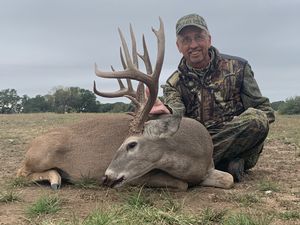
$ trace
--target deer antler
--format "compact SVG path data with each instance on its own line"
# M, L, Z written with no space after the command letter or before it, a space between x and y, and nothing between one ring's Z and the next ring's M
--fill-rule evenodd
M118 29L122 44L125 59L125 61L121 50L120 55L124 71L116 71L112 68L112 72L106 72L98 70L95 64L95 72L97 76L104 78L113 78L118 79L120 90L110 93L100 92L96 89L96 85L94 81L94 93L103 97L120 97L124 96L130 98L136 106L136 114L130 126L130 134L137 134L142 132L144 124L148 117L150 111L154 104L157 97L158 91L159 76L161 71L164 58L165 40L163 23L160 17L160 27L158 31L152 29L157 38L157 43L158 47L156 64L153 72L144 36L143 37L143 45L144 55L137 54L135 37L131 25L130 28L132 47L132 59L129 53L128 46L120 29ZM146 74L138 69L138 60L137 56L139 56L144 62L146 69ZM133 90L131 80L140 81L136 91ZM149 88L149 97L145 100L144 88L143 83ZM127 79L127 89L122 82L121 79Z

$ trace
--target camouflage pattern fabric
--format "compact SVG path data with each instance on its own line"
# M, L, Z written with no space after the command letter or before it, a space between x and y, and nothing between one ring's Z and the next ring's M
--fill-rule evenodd
M221 54L213 46L209 50L211 61L207 68L200 70L193 69L187 66L183 57L177 69L169 78L163 87L164 95L164 103L174 115L185 116L196 119L206 127L212 136L214 145L214 160L217 167L226 166L230 160L237 158L244 158L246 169L252 168L256 163L262 150L264 141L268 133L269 128L269 124L275 120L274 112L270 105L268 98L262 96L250 66L246 60L236 57Z
M258 160L260 154L262 150L264 141L267 136L269 129L269 123L266 114L262 111L254 108L250 108L229 122L224 124L222 127L208 130L212 137L214 145L214 151L213 155L214 161L216 168L227 168L228 163L233 159L238 158L243 158L245 161L245 170L249 169L255 166Z
M274 121L274 113L271 107L268 99L262 96L255 80L250 66L247 61L240 58L226 55L220 55L217 50L212 46L209 52L211 57L211 62L208 67L203 70L196 70L187 66L183 58L177 70L167 81L166 85L162 86L164 91L164 102L171 110L173 114L185 116L196 119L208 128L220 126L224 123L230 121L235 116L237 116L250 107L260 109L266 113L270 123Z
M182 29L188 26L195 26L208 32L208 28L206 23L203 17L200 16L196 14L189 14L179 19L176 24L176 34L178 35Z

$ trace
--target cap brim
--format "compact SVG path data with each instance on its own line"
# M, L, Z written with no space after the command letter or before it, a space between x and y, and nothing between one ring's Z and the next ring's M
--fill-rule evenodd
M204 26L203 26L196 24L187 24L183 26L179 29L177 30L179 31L176 31L177 36L179 34L180 34L181 31L185 28L189 26L194 26L199 28L208 32L208 29Z

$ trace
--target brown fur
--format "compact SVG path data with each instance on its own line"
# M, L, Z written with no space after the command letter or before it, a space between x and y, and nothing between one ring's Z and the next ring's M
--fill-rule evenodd
M184 118L181 122L179 129L174 135L168 137L157 135L148 134L128 137L129 126L131 117L124 114L115 114L105 115L101 114L98 118L82 122L66 127L54 130L33 140L25 156L25 159L17 174L33 181L48 180L52 188L56 189L60 187L61 179L67 179L73 183L84 178L92 178L100 181L104 175L108 178L111 186L123 175L127 179L125 183L134 184L145 184L151 187L166 187L184 191L189 185L193 186L200 184L224 188L230 188L234 184L231 174L215 170L212 159L213 147L211 137L205 128L195 120ZM138 143L136 149L129 151L127 145L133 141ZM150 171L144 168L148 166L152 167Z
M25 156L25 159L21 168L18 172L18 176L24 176L26 177L34 173L43 172L55 168L57 168L64 172L67 177L63 177L71 181L76 181L80 179L89 177L90 178L100 179L104 174L104 172L114 155L116 151L128 134L129 124L131 117L124 114L100 114L99 118L81 122L70 126L54 130L33 140Z

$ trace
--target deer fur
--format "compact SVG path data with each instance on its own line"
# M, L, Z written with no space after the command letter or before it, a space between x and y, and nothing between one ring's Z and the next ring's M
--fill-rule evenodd
M208 132L199 122L186 118L181 121L179 130L172 136L161 136L159 131L154 131L155 135L148 133L144 135L132 136L127 138L131 116L124 114L101 114L98 119L94 119L53 130L33 140L26 154L25 159L17 175L33 181L41 181L46 180L50 182L52 188L56 189L60 187L62 179L74 183L86 178L94 179L101 183L103 178L110 177L103 183L113 187L118 187L127 183L134 185L144 185L152 187L167 187L171 189L185 190L190 186L199 185L229 188L233 185L232 175L214 169L212 158L213 145ZM138 143L138 149L125 150L129 143L134 141ZM122 182L111 185L122 176L127 176ZM147 166L147 170L142 169Z
M22 166L18 171L17 176L26 177L34 181L45 180L49 180L52 186L60 185L60 182L52 181L49 178L48 171L60 171L62 178L74 182L84 178L91 178L100 180L116 151L128 134L129 124L131 116L124 114L101 114L98 119L93 119L85 121L72 125L53 130L41 136L34 139L27 150Z

